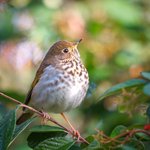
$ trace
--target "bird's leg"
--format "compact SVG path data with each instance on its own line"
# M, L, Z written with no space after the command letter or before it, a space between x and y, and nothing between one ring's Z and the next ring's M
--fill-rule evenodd
M73 137L77 137L77 141L79 141L80 137L81 137L79 131L75 129L67 118L64 113L61 113L61 115L67 123L68 123L71 128L73 133L72 132Z

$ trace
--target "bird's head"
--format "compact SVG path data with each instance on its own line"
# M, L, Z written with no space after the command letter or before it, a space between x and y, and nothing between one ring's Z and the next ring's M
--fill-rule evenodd
M60 41L59 41L52 45L53 46L49 49L48 56L52 58L50 59L56 59L58 61L70 61L76 59L80 59L80 57L77 47L79 43L80 43L82 39L81 39L76 42Z

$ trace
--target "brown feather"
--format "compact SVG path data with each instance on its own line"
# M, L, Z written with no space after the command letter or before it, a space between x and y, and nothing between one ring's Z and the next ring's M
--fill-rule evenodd
M37 72L34 80L31 85L30 89L25 100L25 104L28 105L31 99L32 91L35 86L38 82L42 74L45 67L42 67L43 63L42 62ZM25 109L26 108L23 108L23 112ZM48 65L47 64L47 66L48 66Z

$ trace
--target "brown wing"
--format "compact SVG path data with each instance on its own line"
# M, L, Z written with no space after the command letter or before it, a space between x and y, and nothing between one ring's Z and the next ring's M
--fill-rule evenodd
M33 82L29 91L25 100L25 104L28 105L31 99L31 97L33 89L38 82L45 68L50 65L53 60L51 56L50 50L49 50L42 62L38 70L37 71L35 78ZM22 109L25 110L25 108Z
M48 63L44 63L44 61L43 61L40 66L38 70L37 71L35 78L33 81L29 91L25 100L25 104L28 105L31 99L31 97L33 89L38 82L43 72L44 68L46 68L49 64ZM23 108L23 112L25 109L26 108Z
M37 79L37 76L36 76L33 82L32 83L32 84L29 91L28 92L28 93L25 100L25 104L28 105L30 101L32 93L32 91L34 87L37 83L39 80L40 76L39 75ZM25 107L23 107L23 112L25 109Z

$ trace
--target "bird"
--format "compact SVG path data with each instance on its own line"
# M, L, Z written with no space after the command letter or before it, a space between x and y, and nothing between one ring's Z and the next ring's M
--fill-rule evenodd
M75 130L67 118L64 113L79 106L84 99L86 95L89 85L89 78L87 70L83 64L82 60L81 60L79 52L77 48L78 44L80 43L82 39L79 40L75 42L71 42L64 40L62 40L58 41L51 46L40 65L37 71L34 79L29 90L25 100L25 104L30 106L37 110L42 112L53 113L60 113L64 119L65 119L72 129L73 130ZM18 125L24 122L33 116L34 113L27 109L28 108L23 107L23 111L21 115L17 120L16 124Z

